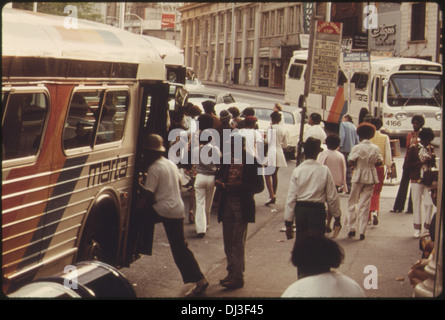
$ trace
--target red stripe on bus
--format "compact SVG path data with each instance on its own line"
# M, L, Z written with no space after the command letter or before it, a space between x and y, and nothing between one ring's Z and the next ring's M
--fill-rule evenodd
M330 109L328 117L327 122L334 123L338 123L340 118L341 113L344 105L345 100L344 97L344 91L343 87L339 87Z

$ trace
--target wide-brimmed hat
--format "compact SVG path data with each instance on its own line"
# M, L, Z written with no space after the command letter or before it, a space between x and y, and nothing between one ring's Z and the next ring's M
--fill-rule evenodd
M231 113L230 115L229 111L225 110L222 110L220 113L220 119L223 120L227 120L231 119Z
M160 136L156 134L151 134L147 136L143 147L146 150L153 151L164 152L166 151L165 147L163 145L163 138Z
M241 117L254 116L255 114L255 109L252 107L248 107L244 109L241 114Z

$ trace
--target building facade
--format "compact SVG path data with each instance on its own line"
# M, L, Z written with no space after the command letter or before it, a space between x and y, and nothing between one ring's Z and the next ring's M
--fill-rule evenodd
M179 47L180 43L179 39L180 35L180 22L179 24L180 14L176 9L184 4L177 2L162 2L158 3L152 2L110 2L108 3L102 3L105 5L104 12L104 22L117 27L121 27L134 33L152 36L165 40ZM121 19L121 12L123 16Z
M394 56L416 57L441 62L440 32L442 23L438 3L428 2L357 2L317 2L313 3L299 2L253 2L227 3L211 2L207 3L187 3L177 9L181 14L181 48L184 50L186 65L193 68L200 79L220 83L229 83L276 88L284 88L285 73L294 50L306 49L308 45L309 33L308 25L313 11L321 19L343 23L342 43L344 50L368 50L375 54L382 54Z

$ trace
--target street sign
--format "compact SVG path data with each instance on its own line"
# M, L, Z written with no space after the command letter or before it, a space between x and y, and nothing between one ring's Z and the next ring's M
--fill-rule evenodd
M337 83L339 60L341 48L341 40L342 24L340 23L325 21L317 21L315 37L313 61L312 62L312 71L310 93L331 96L335 96L337 89Z
M350 71L351 73L358 72L366 73L370 71L370 56L368 51L361 51L359 52L344 52L343 55L343 60L342 69L346 72Z

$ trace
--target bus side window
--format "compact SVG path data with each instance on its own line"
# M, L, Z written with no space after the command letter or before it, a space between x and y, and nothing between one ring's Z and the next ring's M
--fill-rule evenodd
M96 121L95 115L99 114L100 109L99 109L101 97L103 93L103 90L95 90L86 92L80 91L74 93L69 106L69 113L65 124L63 137L65 149L70 149L88 146L92 146L92 140L94 137L94 129Z
M101 118L99 124L96 144L100 144L115 141L122 140L128 108L129 100L129 93L126 91L107 91L105 95L105 101L102 109Z
M368 74L364 73L356 72L352 77L350 82L355 84L355 88L359 90L364 90L367 88L368 80Z
M293 64L292 64L289 71L289 77L295 79L300 79L303 71L303 65Z
M45 93L11 93L4 110L4 115L2 129L2 138L3 142L2 149L2 159L7 160L36 155L39 149L45 125L45 121L48 110L48 100Z
M347 79L343 71L341 70L339 70L338 73L338 78L337 85L339 86L343 86L347 81Z

